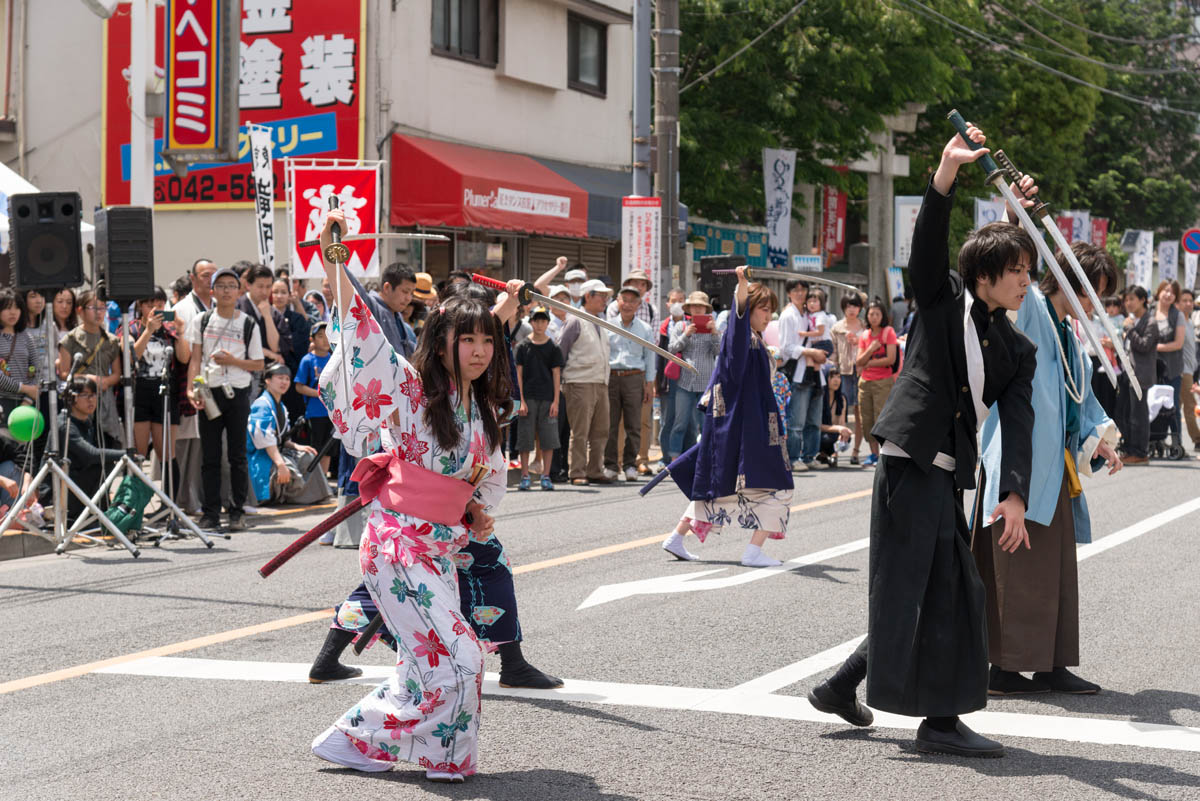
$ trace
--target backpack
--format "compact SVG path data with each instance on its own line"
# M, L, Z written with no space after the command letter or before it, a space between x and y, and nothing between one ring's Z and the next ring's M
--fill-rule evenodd
M255 320L246 314L246 320L244 325L243 340L243 344L246 349L245 358L248 358L248 344L250 339L257 324ZM200 320L200 328L201 350L203 347L204 337L204 333L215 311L215 307L206 311L202 316Z

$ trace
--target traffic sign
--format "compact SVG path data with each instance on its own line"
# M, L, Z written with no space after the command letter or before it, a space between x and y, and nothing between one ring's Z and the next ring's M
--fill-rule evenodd
M1182 246L1185 251L1189 253L1200 253L1200 228L1192 228L1185 232L1182 237Z

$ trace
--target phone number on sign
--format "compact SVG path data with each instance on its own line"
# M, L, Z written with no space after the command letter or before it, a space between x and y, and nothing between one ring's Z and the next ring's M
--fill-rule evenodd
M181 178L173 175L155 182L155 203L188 202L201 202L252 201L255 197L255 186L252 174L215 175L200 173Z

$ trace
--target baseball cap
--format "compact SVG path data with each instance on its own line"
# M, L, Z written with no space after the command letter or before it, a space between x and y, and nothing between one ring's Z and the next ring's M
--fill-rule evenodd
M328 326L328 322L324 321L318 321L311 327L310 334L310 339L319 333L324 332Z
M611 294L612 289L599 279L593 279L585 281L581 287L581 293L585 294L591 292L595 292Z
M538 306L533 309L529 316L529 320L542 319L550 320L550 314L545 306Z
M231 267L223 267L214 272L210 280L210 289L214 287L218 279L224 276L229 276L238 280L240 287L240 277L237 271Z
M285 375L291 379L291 372L287 365L282 363L274 362L263 371L266 378L270 378L279 375Z
M577 268L575 269L568 270L564 277L564 282L581 281L586 281L588 278L586 270Z
M560 294L570 294L568 288L562 284L557 285L550 285L548 293L548 297L554 298Z
M618 292L618 294L630 293L636 296L640 299L642 297L642 293L636 287L627 284L622 286Z

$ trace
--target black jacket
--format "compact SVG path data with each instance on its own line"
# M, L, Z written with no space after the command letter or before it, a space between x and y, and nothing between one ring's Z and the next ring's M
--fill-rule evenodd
M959 489L974 489L978 452L976 416L968 378L964 340L964 285L958 271L951 271L947 241L953 193L946 197L929 185L914 229L909 270L917 309L906 343L904 366L871 433L879 440L892 441L906 452L921 469L928 472L938 451L951 446L956 460L955 483ZM1025 334L1016 329L1001 308L987 316L986 327L980 338L985 374L983 401L988 407L997 402L1002 428L1001 498L1014 491L1027 501L1029 492L1033 421L1032 380L1036 365L1036 346Z

